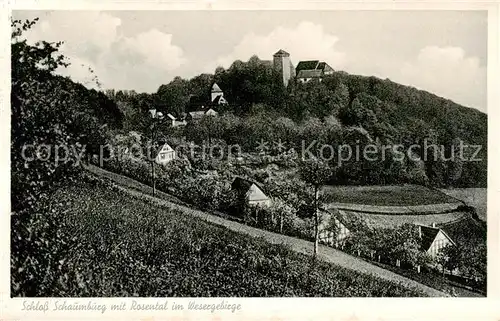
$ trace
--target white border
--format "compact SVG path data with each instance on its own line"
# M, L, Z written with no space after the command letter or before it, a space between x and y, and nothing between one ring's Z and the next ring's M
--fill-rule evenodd
M97 319L144 319L193 320L387 320L500 320L499 245L499 199L497 195L500 185L496 164L500 164L500 153L493 144L499 136L497 121L500 117L497 107L500 103L500 74L499 53L500 35L499 2L449 1L345 1L331 2L319 1L314 2L300 1L236 1L224 0L172 1L161 3L154 1L61 1L18 1L2 3L0 16L2 44L0 50L1 83L0 88L0 118L2 134L0 138L2 153L0 157L1 175L0 193L1 197L1 239L0 320ZM95 312L61 313L41 313L21 311L23 299L10 299L10 265L9 256L10 240L9 219L10 183L9 149L10 143L10 111L9 107L10 73L10 13L12 9L50 10L55 9L120 10L488 10L488 135L489 139L488 150L488 298L482 299L435 299L329 298L313 299L283 298L263 299L249 298L241 299L229 298L225 301L242 304L243 312L233 313L180 312L176 314L171 311L135 312L131 311L100 314ZM107 304L125 301L130 302L134 299L93 299ZM219 299L196 299L200 302L219 303ZM188 298L176 298L176 302L188 303ZM145 302L155 302L162 299L139 299ZM48 299L52 304L56 299Z

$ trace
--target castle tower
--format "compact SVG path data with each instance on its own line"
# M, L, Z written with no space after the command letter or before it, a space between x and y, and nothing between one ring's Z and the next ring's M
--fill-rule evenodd
M281 49L273 55L273 66L276 71L282 76L283 83L286 87L291 77L294 76L294 69L290 59L290 54L285 51Z

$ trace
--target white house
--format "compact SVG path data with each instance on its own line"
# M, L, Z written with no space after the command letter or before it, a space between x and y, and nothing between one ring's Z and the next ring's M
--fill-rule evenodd
M155 162L159 164L166 164L176 158L176 154L175 150L171 149L173 148L166 143L159 149L159 150L155 159Z
M210 108L205 112L205 116L218 116L218 112L211 108Z
M225 98L224 97L224 93L216 83L214 83L211 90L211 103L214 105L218 105L227 104L227 102Z
M441 249L449 245L457 245L448 235L445 231L437 227L433 223L433 226L428 226L417 224L419 231L419 236L422 242L422 248L432 257L436 257Z
M240 177L236 177L231 186L232 189L237 191L240 198L244 199L245 203L250 206L270 206L272 202L270 198L263 192L263 188L257 183L245 178Z
M201 106L198 110L192 111L187 114L187 119L190 121L197 121L201 120L204 116L218 116L218 112L214 110L215 109L209 107Z
M188 123L184 120L179 120L174 116L172 114L168 113L167 116L167 120L172 127L175 127L184 126Z

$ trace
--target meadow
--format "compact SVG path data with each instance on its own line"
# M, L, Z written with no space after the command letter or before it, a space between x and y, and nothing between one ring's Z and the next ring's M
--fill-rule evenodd
M451 203L457 203L456 199L436 190L430 189L426 187L418 185L409 185L375 186L325 186L323 190L325 195L329 201L343 203L359 204L385 206L406 206Z
M465 202L469 205L475 207L478 215L480 219L486 222L487 220L487 188L452 188L450 189L441 189L441 191L451 196L461 200Z
M59 234L66 249L53 261L58 265L50 270L50 276L35 282L48 283L36 285L35 296L85 296L100 297L123 296L159 297L186 296L192 297L209 296L254 296L258 297L281 296L363 297L370 296L424 296L421 292L407 288L399 284L323 262L313 261L311 257L295 253L281 245L272 245L262 240L236 233L225 228L196 219L179 211L170 211L151 204L144 200L133 199L100 180L88 181L59 189L51 198L59 204L64 204L64 215L59 216L61 229Z

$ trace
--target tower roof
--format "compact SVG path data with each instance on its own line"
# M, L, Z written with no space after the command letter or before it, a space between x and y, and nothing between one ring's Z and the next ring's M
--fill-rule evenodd
M285 56L287 57L291 55L287 52L281 49L272 56Z
M219 86L215 83L214 84L212 87L211 91L214 92L222 92L222 91Z

